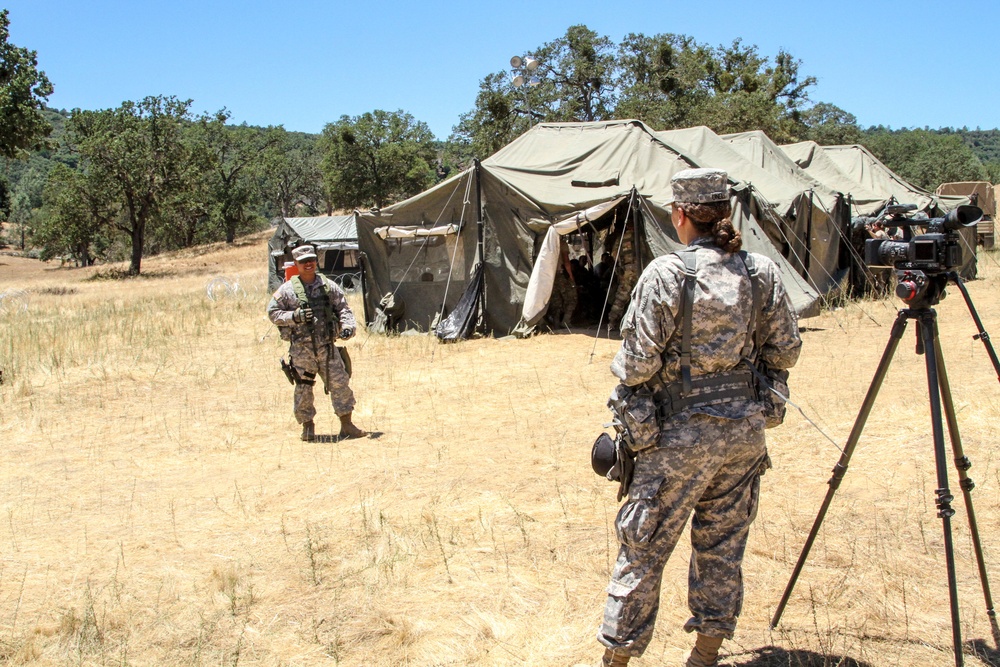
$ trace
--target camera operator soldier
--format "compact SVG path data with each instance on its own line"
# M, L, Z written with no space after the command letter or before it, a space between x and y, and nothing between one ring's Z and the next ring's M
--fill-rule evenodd
M269 319L278 326L283 339L290 341L289 360L294 381L294 412L296 419L302 426L301 439L312 442L315 438L314 418L316 413L313 390L317 373L323 381L325 389L330 395L333 408L341 423L340 436L354 439L367 434L351 421L356 399L349 385L349 373L344 360L334 343L337 337L345 340L351 338L356 330L356 321L341 288L317 271L317 256L312 246L302 244L291 252L300 273L281 285L274 294L267 308Z
M683 628L698 635L686 667L716 666L722 640L733 637L743 598L741 566L751 521L756 517L760 475L770 466L764 439L766 401L759 400L746 359L762 361L768 373L780 376L797 361L801 344L796 319L774 263L763 256L739 252L742 239L731 223L727 173L713 169L688 169L672 177L674 201L670 218L686 249L655 259L640 276L621 326L622 344L610 368L622 383L615 394L648 390L652 437L636 448L631 485L616 519L616 532L621 545L611 578L598 639L606 648L601 665L621 667L644 653L651 639L658 609L663 569L692 513L688 603L692 615Z

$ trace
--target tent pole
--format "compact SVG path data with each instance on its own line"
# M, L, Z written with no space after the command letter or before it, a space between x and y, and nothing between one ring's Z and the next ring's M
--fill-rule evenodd
M813 222L814 208L814 191L810 189L809 194L809 209L807 219L805 245L806 251L804 259L805 269L808 273L810 267L811 249L811 239Z
M641 249L639 224L641 219L641 213L639 210L638 193L634 185L630 194L630 206L632 210L633 219L632 221L633 227L632 231L633 235L633 246L636 258L637 266L640 274L645 268L647 263Z
M481 167L479 159L474 157L474 167L476 191L477 238L476 257L476 264L484 262L484 224L482 208L481 175Z
M476 268L481 268L485 272L485 266L481 266L485 263L484 240L484 221L482 201L481 174L481 164L478 158L474 158L475 183L476 187L476 223L477 227ZM480 288L479 299L480 307L476 325L476 329L481 329L485 323L486 303L485 273Z

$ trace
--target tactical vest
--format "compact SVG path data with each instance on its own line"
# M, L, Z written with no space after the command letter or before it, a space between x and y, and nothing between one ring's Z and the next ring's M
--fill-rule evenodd
M322 297L310 298L301 277L297 275L290 279L293 291L302 308L308 307L323 313L326 326L326 335L332 339L335 335L335 328L339 323L339 315L334 311L330 297L331 289L331 283L321 274L317 273L316 278L321 281Z
M656 386L649 386L658 406L661 419L667 419L683 411L736 400L758 400L758 391L754 373L751 369L754 361L756 324L760 298L757 283L759 275L753 257L743 250L737 253L743 263L750 281L752 298L751 313L746 336L741 352L741 366L729 371L692 376L691 360L692 309L694 301L697 273L697 247L689 247L672 253L682 260L684 267L684 284L681 296L680 311L681 344L680 363L681 379L670 383L656 382Z

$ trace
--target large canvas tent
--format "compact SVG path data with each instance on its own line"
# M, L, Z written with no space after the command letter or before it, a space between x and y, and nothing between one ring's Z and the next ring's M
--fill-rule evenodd
M825 292L844 283L852 266L847 233L850 226L850 211L843 194L814 178L801 169L761 130L723 135L720 137L747 161L772 175L782 183L784 190L763 194L769 198L777 198L784 210L779 238L775 240L798 269Z
M753 216L760 224L774 245L817 291L824 293L835 288L843 277L839 226L843 222L830 213L830 208L840 216L840 201L836 193L803 176L795 167L784 164L776 166L777 159L749 159L733 141L726 140L707 128L700 127L658 132L657 136L686 155L702 163L725 169L731 177L743 183L747 187ZM764 136L746 142L757 147Z
M415 197L382 210L358 215L358 243L366 258L367 281L366 306L373 314L386 293L402 302L404 326L428 331L447 315L445 330L462 320L455 337L467 336L470 323L476 319L482 329L499 333L530 329L544 313L552 288L559 235L572 232L587 234L593 251L626 233L634 234L636 252L642 267L653 258L680 247L669 221L670 177L681 169L709 165L679 153L639 121L539 124L486 160ZM818 296L778 252L752 217L747 188L734 184L734 224L741 228L748 249L770 255L778 264L797 311L804 315L816 313ZM479 274L473 270L483 258Z
M867 216L874 215L884 207L887 197L884 192L872 190L869 185L865 185L846 173L830 156L824 147L813 141L805 141L792 144L782 145L781 150L803 170L812 177L846 196L851 210L852 214Z
M355 215L339 216L297 217L279 218L274 233L268 243L268 289L274 291L284 279L284 264L292 260L289 245L294 242L302 242L314 245L317 251L319 271L341 281L353 282L360 273Z

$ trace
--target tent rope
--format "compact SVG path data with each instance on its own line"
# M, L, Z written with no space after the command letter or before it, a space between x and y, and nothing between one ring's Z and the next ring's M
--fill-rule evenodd
M783 229L784 221L775 211L776 206L771 202L751 184L754 193L765 205L764 213L768 216L789 248L789 251L798 262L804 267L805 263ZM813 279L808 275L802 276L815 291L826 306L829 312L834 312L825 292L818 287ZM816 260L816 262L823 270L832 283L837 283L834 278L812 252L807 250L810 258ZM846 332L845 328L838 318L834 315L834 320L840 328Z
M422 246L417 251L403 275L397 283L396 287L391 293L393 298L405 280L420 254L421 250L425 249L429 239L425 238ZM437 226L451 202L459 188L455 187L452 191L435 220L434 226ZM463 215L464 217L465 204L468 202L463 202ZM462 221L460 219L459 234L461 233L461 225ZM471 169L469 175L470 177L469 182L471 185ZM467 191L470 186L467 185Z
M600 338L605 315L607 312L607 308L614 276L616 272L620 256L621 249L625 236L625 228L631 216L633 198L630 196L628 206L625 217L625 221L622 225L622 230L611 271L612 280L609 281L597 328L597 335L590 356L590 363L592 363L596 350L597 343ZM612 227L617 227L618 217L618 211L616 207L614 214L614 221ZM610 329L608 332L608 338L610 341Z
M439 311L443 317L453 275L459 247L458 239L456 238L449 266L449 271L442 301ZM466 208L470 203L469 196L473 179L470 171L463 197L461 212L459 218L459 236L464 227ZM479 258L482 263L485 258ZM436 222L440 222L440 215Z

